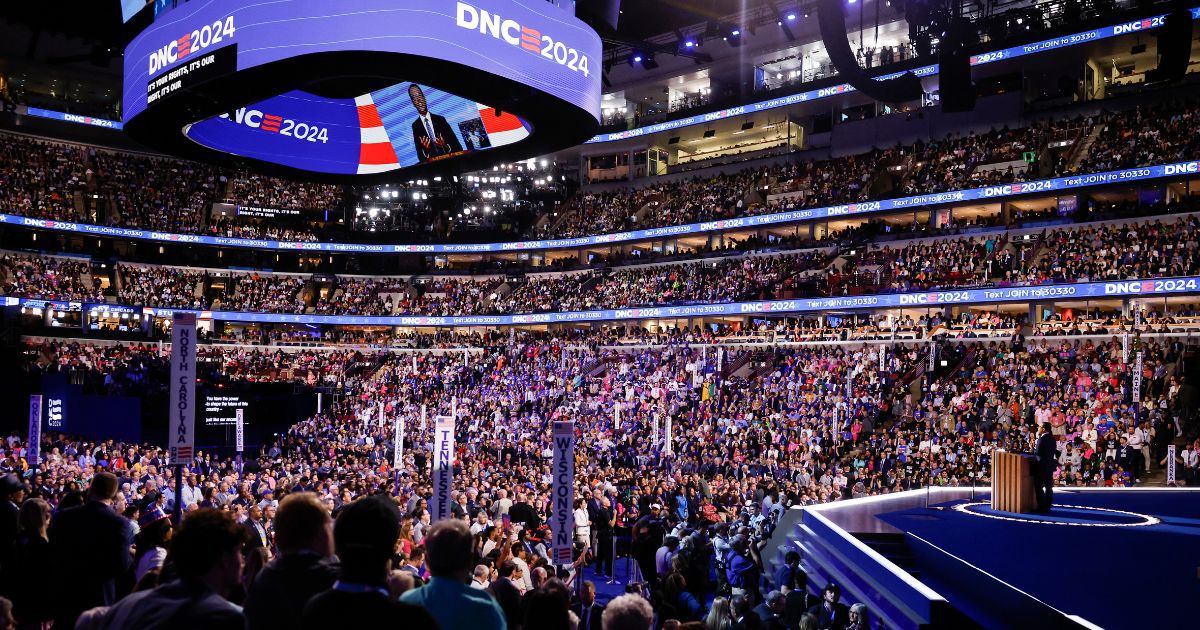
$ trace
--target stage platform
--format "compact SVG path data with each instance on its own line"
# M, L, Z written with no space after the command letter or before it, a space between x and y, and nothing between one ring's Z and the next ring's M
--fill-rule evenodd
M1200 601L1200 489L1132 489L1065 489L1055 492L1056 507L1048 514L1013 514L991 510L989 492L979 489L932 489L791 510L785 540L776 535L775 566L788 547L800 549L812 589L832 579L842 585L848 601L863 601L890 628L1196 628L1196 602Z

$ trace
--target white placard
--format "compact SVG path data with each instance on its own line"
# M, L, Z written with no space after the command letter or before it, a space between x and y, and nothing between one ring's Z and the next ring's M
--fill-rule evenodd
M394 449L393 468L398 472L403 465L403 454L405 434L405 418L404 414L398 414L394 428Z
M435 422L434 451L432 459L432 495L429 503L432 522L451 517L451 510L453 483L453 465L455 420L453 416L435 416Z
M667 414L665 422L665 442L664 453L671 454L673 453L672 433L673 423L673 418L671 414Z
M575 423L571 421L554 421L552 430L553 448L552 471L552 492L553 498L551 519L552 543L550 554L552 562L558 565L570 564L573 560L574 516L573 508L574 500L574 463Z
M1167 454L1166 485L1170 486L1176 483L1176 444L1170 444L1167 448Z
M235 409L236 423L236 428L235 432L236 442L236 451L240 454L244 451L244 409L240 408Z
M1142 375L1143 371L1144 351L1138 351L1132 381L1132 399L1134 403L1141 403Z
M195 416L196 344L196 317L194 313L173 313L169 408L169 442L170 464L189 465L193 462L195 439Z

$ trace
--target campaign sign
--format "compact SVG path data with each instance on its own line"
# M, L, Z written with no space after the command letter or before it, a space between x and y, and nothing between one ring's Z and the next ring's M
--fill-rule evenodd
M196 402L195 393L196 371L196 316L191 313L178 312L172 317L169 410L169 442L170 464L189 465L193 462L195 439L195 418Z
M556 564L570 564L573 559L574 513L574 467L575 423L571 421L554 421L552 429L552 505L551 524L553 539L550 552L552 561Z
M435 416L434 452L432 459L432 477L433 489L429 506L432 522L451 517L451 511L453 484L453 462L455 438L455 416Z

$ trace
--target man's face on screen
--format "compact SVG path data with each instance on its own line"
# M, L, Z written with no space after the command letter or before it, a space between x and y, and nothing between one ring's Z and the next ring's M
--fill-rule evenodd
M414 84L408 90L411 102L420 115L424 116L427 112L427 105L423 91L420 87Z

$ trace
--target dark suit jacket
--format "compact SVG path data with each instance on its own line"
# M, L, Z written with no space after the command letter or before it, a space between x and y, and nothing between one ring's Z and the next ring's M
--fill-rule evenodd
M244 604L244 611L251 630L262 630L275 628L288 630L299 627L305 603L314 596L330 588L337 578L338 566L336 561L320 557L312 553L282 555L270 561L258 574Z
M834 605L832 609L827 608L823 602L821 602L811 608L808 612L817 617L817 627L821 630L842 630L848 621L848 607L840 603Z
M521 606L521 594L515 585L507 578L499 578L491 583L487 589L494 597L505 615L507 623L510 627L519 626L523 618Z
M594 601L590 607L590 613L586 625L584 625L584 613L582 603L576 603L572 605L572 609L579 618L580 622L578 630L602 630L602 616L604 611L604 607Z
M458 152L463 150L455 132L444 117L430 112L429 116L434 130L435 138L430 140L430 145L428 149L423 146L422 140L428 138L428 133L422 119L418 117L413 121L412 126L414 145L420 162L425 162L433 157ZM436 141L436 136L440 136L445 143L439 146Z
M67 509L57 514L51 522L49 536L53 555L62 575L75 575L73 587L62 589L57 625L66 628L74 627L74 620L81 611L94 607L114 604L118 597L116 580L130 569L132 562L130 547L133 542L133 525L109 506L97 501L91 501L83 505Z
M785 624L788 628L795 628L799 626L801 618L811 608L819 604L821 600L817 597L810 594L803 590L791 590L785 597L785 610L784 614Z
M8 499L0 499L0 572L12 571L14 567L6 566L12 562L11 555L17 534L19 517L19 507Z
M1039 474L1047 476L1053 473L1057 465L1057 447L1055 438L1052 434L1047 433L1039 437L1037 444L1037 454L1039 466Z
M784 627L781 619L776 616L767 606L764 601L752 609L752 614L757 615L761 622L761 627L767 630L782 630Z

